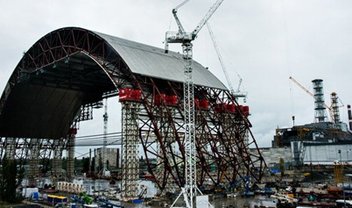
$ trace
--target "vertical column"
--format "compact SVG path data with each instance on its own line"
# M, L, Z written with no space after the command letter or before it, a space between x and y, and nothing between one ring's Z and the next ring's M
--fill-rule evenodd
M316 79L312 81L313 83L314 94L315 102L315 116L316 122L325 122L326 116L326 109L324 101L323 82L324 81L320 79Z
M68 137L68 145L67 152L68 150L67 166L67 177L68 181L72 181L74 176L74 156L75 140L75 136L77 133L77 129L75 128L70 128L69 134Z
M96 175L99 171L98 166L99 168L99 159L100 161L99 157L100 159L98 152L98 150L96 149L94 149L94 162L93 167L94 175Z
M104 122L104 136L103 140L102 157L102 175L105 176L109 176L110 174L109 172L108 174L107 163L107 152L106 148L107 146L107 142L108 120L107 103L107 98L105 98L105 103L104 110L105 112L103 116Z
M337 128L341 128L340 114L339 110L338 101L338 97L336 93L334 92L332 92L331 95L331 109L332 113L331 113L332 118L331 118L334 123Z
M62 161L61 156L62 158L62 148L60 140L58 139L53 141L54 143L53 157L52 170L52 174L53 182L55 183L57 179L61 177Z
M196 160L195 137L195 131L194 98L194 85L192 77L192 43L188 42L182 43L183 53L183 59L187 62L184 70L185 80L183 85L184 91L184 113L185 135L185 177L186 181L185 188L186 192L184 196L188 198L185 201L187 207L193 207L193 201L196 194Z
M40 151L39 146L40 140L36 138L32 138L30 141L30 150L31 148L30 156L28 174L28 180L29 186L36 186L36 180L38 176L39 178L39 157Z
M123 135L122 140L122 196L124 200L128 200L136 198L138 193L137 181L139 178L139 169L138 146L138 131L137 116L136 112L138 109L138 104L133 102L123 102L122 105L122 131Z
M15 138L11 138L7 137L5 140L6 146L6 152L5 150L6 158L10 160L11 160L15 159L16 149L15 145L16 141L15 141L16 139Z
M2 164L2 161L6 153L6 146L7 148L6 142L6 138L4 137L0 137L1 140L0 141L3 146L2 147L1 149L0 147L0 160Z
M348 113L349 126L349 130L352 131L352 116L351 105L347 105Z

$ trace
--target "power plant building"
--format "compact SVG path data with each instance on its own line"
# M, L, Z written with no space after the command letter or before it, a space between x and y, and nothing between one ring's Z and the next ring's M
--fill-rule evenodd
M291 148L292 158L293 165L314 164L332 164L338 161L346 162L350 161L350 152L352 148L352 136L350 126L351 128L351 121L349 126L345 123L341 122L339 110L338 97L335 92L331 93L331 106L326 105L324 100L323 85L323 80L319 79L314 79L313 84L314 94L312 94L296 81L292 80L297 84L314 98L315 123L301 125L297 125L287 128L280 128L276 129L276 133L272 142L272 148L282 148L287 147ZM348 110L349 120L352 120L351 108L348 104ZM331 122L327 120L327 110L329 114Z

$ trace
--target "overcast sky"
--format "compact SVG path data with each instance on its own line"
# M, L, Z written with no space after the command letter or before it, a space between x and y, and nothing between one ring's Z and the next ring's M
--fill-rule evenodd
M312 90L311 80L318 78L324 79L325 102L330 106L330 93L336 91L346 106L340 109L342 120L347 121L346 104L352 103L350 93L352 73L350 67L352 63L352 1L348 0L225 0L210 21L234 88L238 85L238 74L244 79L241 89L248 92L247 102L251 110L250 119L253 125L252 131L259 145L263 147L270 146L276 127L288 127L292 125L291 116L296 115L296 124L311 123L314 119L314 99L288 80L289 76L293 76L303 85ZM181 0L37 0L0 0L0 91L2 92L9 77L25 51L40 38L50 32L61 27L76 26L163 48L162 41L167 30L176 30L176 25L170 12ZM200 33L194 44L194 59L206 66L222 81L226 82L206 27ZM186 30L192 31L215 0L193 0L179 10L179 16ZM101 112L96 112L94 120L81 124L80 135L103 133L103 120ZM109 132L120 131L119 103L115 99L109 101ZM181 51L180 45L171 45L172 50Z

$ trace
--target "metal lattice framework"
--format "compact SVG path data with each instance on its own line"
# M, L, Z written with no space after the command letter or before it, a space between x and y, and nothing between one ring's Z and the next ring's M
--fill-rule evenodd
M54 139L22 138L10 138L0 137L0 158L6 157L9 159L14 159L20 162L18 165L26 167L27 172L26 173L29 185L36 185L36 180L41 174L40 170L42 165L45 166L48 161L47 159L54 158L53 164L51 166L52 168L51 173L52 171L53 180L64 177L61 172L61 166L63 151L70 148L69 145L69 138Z
M213 184L218 185L245 179L245 177L250 176L256 181L260 181L264 173L265 164L250 129L250 124L245 116L238 110L234 112L230 112L223 108L222 103L232 104L239 107L234 98L226 91L196 87L196 97L213 101L212 102L209 109L196 109L196 142L198 175L197 182L200 188L209 178ZM152 98L161 94L157 86L153 86L155 94L144 95L145 110L140 110L138 119L139 125L140 139L142 143L147 161L152 161L153 158L158 158L156 164L149 163L149 171L155 177L160 190L164 190L172 180L179 187L183 186L185 182L184 176L185 170L183 165L185 157L184 137L185 127L183 119L183 107L181 102L174 106L169 106L164 103L160 105L153 103ZM174 83L169 83L169 89L176 93L181 86L174 85ZM249 151L250 147L258 150L256 151ZM157 110L148 112L148 108ZM153 115L146 119L149 113Z
M122 190L124 190L123 195L124 199L129 200L134 199L137 195L138 186L137 188L137 182L139 178L139 168L138 145L138 126L136 120L136 115L138 111L138 103L130 102L126 102L122 107L122 123L123 141L122 157L123 155L122 162Z
M149 173L155 177L155 181L160 190L164 192L185 185L185 142L184 137L185 131L183 97L183 83L136 73L132 73L128 65L115 49L100 35L91 31L79 28L64 28L52 32L37 41L31 49L27 51L12 75L0 100L0 136L19 138L28 137L21 147L17 147L17 155L23 155L27 158L31 139L49 138L51 146L39 147L40 151L44 150L51 154L42 157L61 156L60 152L52 153L55 148L66 149L65 145L70 144L70 140L60 143L55 141L70 134L70 128L73 124L75 118L79 118L80 107L101 101L104 93L127 88L140 91L140 98L126 101L120 98L123 105L123 138L124 196L128 198L136 197L135 171L139 165L130 161L138 161L138 154L134 152L138 144L142 146ZM250 123L233 96L225 89L219 89L194 84L195 122L195 146L197 154L197 182L199 188L210 180L213 185L243 180L249 175L256 181L260 180L264 173L265 163L260 153L255 140L250 130ZM15 125L16 120L5 123L1 121L8 119L9 106L8 102L20 96L18 88L25 85L38 86L44 88L68 90L72 91L71 103L67 102L62 104L68 112L66 116L59 120L54 120L56 126L49 130L39 129L35 126L30 126L30 132L25 126L21 126L15 131L7 126ZM13 152L10 145L3 146L2 151ZM171 103L164 99L165 94L175 98ZM196 105L200 101L206 101L206 106ZM250 147L256 151L248 151ZM71 95L63 94L62 97Z

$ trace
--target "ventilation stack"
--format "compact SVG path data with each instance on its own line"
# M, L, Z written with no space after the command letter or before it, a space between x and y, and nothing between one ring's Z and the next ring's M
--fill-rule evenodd
M334 92L332 92L331 95L331 108L332 112L331 114L332 118L331 118L333 123L334 123L337 128L338 128L342 127L339 125L341 124L340 119L340 115L338 103L338 97L336 93Z
M348 113L349 126L349 130L352 131L352 116L351 105L347 105Z
M316 79L312 81L313 83L314 94L315 102L315 121L319 123L321 122L325 122L327 116L326 115L326 110L324 100L323 84L323 80L321 79Z

